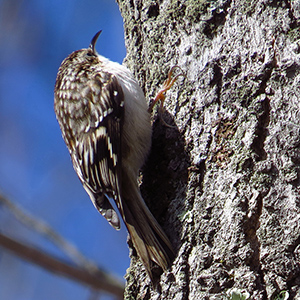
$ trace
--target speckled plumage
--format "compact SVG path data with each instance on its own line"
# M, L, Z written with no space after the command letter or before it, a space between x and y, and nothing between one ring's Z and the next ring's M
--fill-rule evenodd
M114 228L119 229L120 223L118 215L109 201L114 200L129 232L134 246L152 280L152 262L154 262L164 270L169 266L173 255L172 247L168 239L146 206L140 192L137 181L138 173L148 154L151 144L151 127L147 104L141 89L131 73L126 67L110 61L98 54L94 47L100 32L94 37L89 48L76 51L69 55L62 63L59 69L55 86L55 112L65 141L70 153L75 171L96 208Z

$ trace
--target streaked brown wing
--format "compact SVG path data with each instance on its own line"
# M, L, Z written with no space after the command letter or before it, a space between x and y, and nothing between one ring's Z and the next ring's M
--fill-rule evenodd
M117 229L120 227L119 219L115 211L109 202L108 197L114 198L119 208L121 196L120 192L121 170L121 139L124 116L124 95L121 87L114 76L110 74L106 74L106 78L96 78L89 85L92 91L91 93L87 92L88 102L88 113L84 117L89 119L86 132L81 135L76 146L73 162L77 173L95 206L102 215L109 221L111 225ZM78 163L74 162L77 158ZM82 122L86 123L86 119Z

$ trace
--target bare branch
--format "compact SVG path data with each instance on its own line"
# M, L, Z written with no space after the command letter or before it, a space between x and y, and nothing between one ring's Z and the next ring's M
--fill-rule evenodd
M52 242L63 251L79 266L89 271L95 271L99 269L97 265L93 262L85 257L74 245L65 239L45 222L32 215L23 208L17 205L10 200L6 197L0 194L0 203L4 204L16 218L22 223L28 227L31 228Z
M99 270L91 272L79 267L68 264L52 256L23 243L15 240L5 235L0 233L0 246L10 251L14 254L43 268L54 273L64 276L77 281L81 283L89 286L97 290L101 290L114 295L119 299L123 299L123 295L124 289L123 285L110 276Z

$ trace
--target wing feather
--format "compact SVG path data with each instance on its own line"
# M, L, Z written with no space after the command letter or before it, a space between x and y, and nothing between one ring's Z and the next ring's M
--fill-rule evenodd
M75 169L94 205L98 210L108 221L111 225L117 229L120 227L120 221L108 198L113 198L119 208L121 200L121 193L120 189L121 185L121 143L122 129L124 118L124 95L122 89L114 75L109 74L103 78L97 78L90 83L91 89L95 83L100 86L98 94L85 92L85 97L89 97L87 112L82 120L90 130L81 134L77 143L78 146L72 158ZM79 162L75 162L76 158Z

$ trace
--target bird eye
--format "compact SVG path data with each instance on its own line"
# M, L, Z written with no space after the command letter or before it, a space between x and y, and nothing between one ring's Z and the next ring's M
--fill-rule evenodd
M94 54L90 52L86 52L88 53L85 55L92 57L90 56L94 56Z

